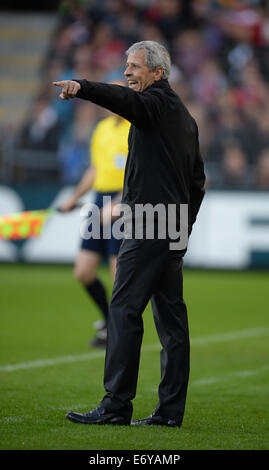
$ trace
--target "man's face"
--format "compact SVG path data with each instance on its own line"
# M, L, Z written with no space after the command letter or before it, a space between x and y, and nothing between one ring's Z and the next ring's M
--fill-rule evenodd
M151 71L146 64L145 59L145 50L141 49L133 53L128 55L126 67L124 74L127 80L129 87L136 91L142 92L146 88L156 81L161 79L163 71L162 72L162 67L157 67L155 70Z

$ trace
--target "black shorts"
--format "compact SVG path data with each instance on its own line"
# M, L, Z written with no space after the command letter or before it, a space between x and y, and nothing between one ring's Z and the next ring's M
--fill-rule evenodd
M113 224L112 222L111 233L111 238L107 239L103 239L102 226L100 224L100 238L96 239L97 238L82 239L81 245L81 249L95 252L100 254L105 257L111 256L113 255L117 255L121 244L122 243L122 239L119 240L114 237L112 230ZM100 208L104 207L103 206L103 196L110 196L112 200L119 192L96 192L95 201L94 199L94 204Z

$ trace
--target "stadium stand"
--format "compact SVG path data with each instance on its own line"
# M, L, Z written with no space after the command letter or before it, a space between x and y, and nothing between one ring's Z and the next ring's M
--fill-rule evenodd
M133 42L145 39L162 41L169 48L173 63L170 81L198 122L201 146L206 165L208 188L244 190L248 189L269 190L268 164L269 140L269 15L268 2L264 0L140 0L78 1L61 1L57 14L47 17L43 13L40 17L39 41L35 38L30 41L31 47L21 42L33 37L31 15L21 18L22 26L18 27L15 16L10 20L13 29L4 28L5 33L16 44L15 51L24 50L23 55L13 59L13 67L21 64L24 68L17 72L18 86L7 75L7 68L0 81L6 84L2 95L11 111L14 102L19 116L27 103L29 111L27 118L18 126L13 114L3 111L1 116L2 180L12 182L17 181L50 180L76 184L88 163L88 144L92 130L103 114L102 110L88 103L84 104L77 99L62 103L50 82L58 79L79 78L105 81L122 76L125 59L124 51ZM15 171L19 159L25 170ZM9 145L3 145L4 137L9 134ZM25 37L20 32L20 27L27 31ZM39 74L30 72L32 65ZM30 107L29 95L33 100ZM14 87L18 93L15 97Z
M17 152L12 137L16 137L16 132L24 127L30 113L32 114L31 119L35 117L31 112L31 104L40 87L41 74L40 73L43 60L46 53L52 32L56 25L57 20L53 14L49 14L13 12L3 12L0 16L0 61L1 65L0 84L0 129L2 156L2 180L12 182L15 167L20 166L20 161L23 160L22 167L32 167L37 160L36 155L25 154ZM42 158L40 164L42 165Z

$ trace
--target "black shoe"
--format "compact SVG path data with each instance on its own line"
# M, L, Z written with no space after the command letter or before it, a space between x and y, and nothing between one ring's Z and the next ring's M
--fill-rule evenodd
M100 330L99 330L96 335L94 339L89 342L89 346L90 346L101 348L105 348L106 346L107 334L107 330L108 329L104 328Z
M100 406L86 413L82 413L72 412L67 413L66 418L73 422L77 423L88 424L97 424L102 425L106 424L121 425L130 425L130 419L122 416L117 415L113 412L109 412L101 406Z
M175 427L179 427L181 426L181 422L179 421L160 416L153 413L149 416L144 419L140 420L135 420L131 422L131 425L155 425L162 426Z

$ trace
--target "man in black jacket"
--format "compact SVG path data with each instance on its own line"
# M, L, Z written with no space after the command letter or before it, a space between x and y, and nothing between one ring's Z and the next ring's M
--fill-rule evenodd
M182 278L182 265L186 247L172 250L170 232L160 237L155 228L154 218L153 238L148 238L143 232L142 237L126 236L123 240L118 257L117 270L110 307L104 378L106 393L98 407L87 413L69 412L66 417L72 421L87 424L130 424L132 415L132 401L136 393L140 354L143 332L142 314L150 299L155 323L162 347L161 356L161 381L159 385L159 401L153 413L145 419L134 421L131 424L180 426L183 419L189 374L189 337L186 304L183 299ZM88 100L124 117L131 122L129 137L129 150L126 166L122 202L130 207L132 227L138 222L136 208L147 205L154 207L161 204L168 212L170 207L176 207L173 224L180 229L180 207L188 207L188 234L190 234L204 195L204 165L199 151L198 132L196 123L169 84L170 58L166 48L153 41L142 41L131 46L127 52L127 62L125 74L129 87L77 80L53 83L62 87L61 98L66 99L76 97ZM166 227L171 222L166 218Z

